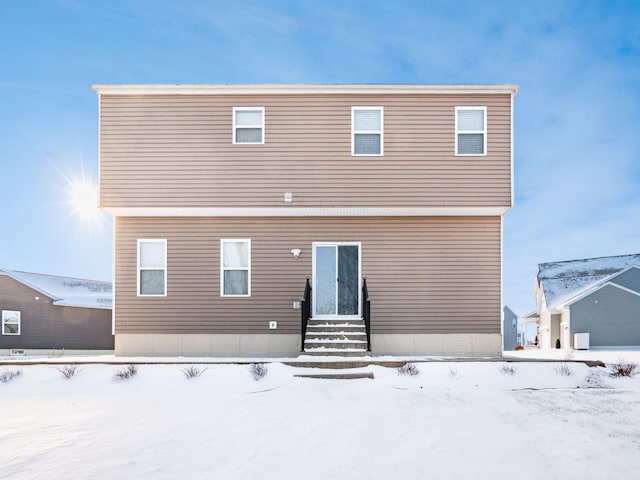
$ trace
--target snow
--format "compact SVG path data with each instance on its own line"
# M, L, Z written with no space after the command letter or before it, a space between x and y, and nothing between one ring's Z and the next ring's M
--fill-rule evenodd
M51 298L54 305L107 309L112 309L112 286L111 282L91 280L11 270L0 270L0 274L4 273L19 282Z
M640 265L640 254L604 257L558 262L554 262L539 264L537 279L542 285L548 309L556 308L593 285L633 265Z
M81 365L81 371L70 380L64 380L54 365L18 365L0 365L0 371L21 369L23 374L0 388L3 415L0 420L0 479L177 479L296 479L393 479L397 478L466 479L565 479L637 478L640 462L640 378L610 378L605 368L590 368L580 363L569 364L574 373L570 378L556 373L557 362L513 362L514 375L501 372L504 362L439 361L418 363L418 376L399 376L394 368L372 366L347 372L373 372L374 380L326 380L295 378L295 374L328 372L323 369L294 367L272 362L265 378L255 382L247 365L210 364L199 378L187 380L180 369L186 365L141 364L137 376L125 381L112 380L122 365L104 364ZM588 388L587 376L598 375L604 388Z

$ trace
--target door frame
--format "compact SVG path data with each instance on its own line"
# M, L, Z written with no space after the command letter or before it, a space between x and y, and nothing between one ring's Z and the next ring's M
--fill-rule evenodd
M321 319L342 319L347 320L362 319L362 314L362 246L361 242L351 241L342 241L336 242L325 241L321 242L312 242L312 249L312 318ZM316 279L316 246L336 246L336 276L338 272L338 261L337 248L340 246L358 246L358 284L357 291L358 311L358 315L338 315L336 307L336 314L328 315L318 315L315 313L316 309L316 296L317 290ZM338 300L338 284L336 281L336 303Z

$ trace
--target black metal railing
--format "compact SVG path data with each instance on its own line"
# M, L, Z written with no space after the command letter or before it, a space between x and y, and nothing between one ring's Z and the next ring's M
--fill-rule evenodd
M371 315L371 311L370 302L367 285L366 278L364 278L362 287L363 317L365 325L366 331L367 351L371 351L370 329Z
M301 351L304 352L304 348L307 325L308 321L311 316L311 293L312 289L308 277L306 281L303 297L301 301Z

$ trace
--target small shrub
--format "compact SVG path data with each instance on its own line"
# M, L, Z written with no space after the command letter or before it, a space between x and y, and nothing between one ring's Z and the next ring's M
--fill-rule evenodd
M114 379L119 380L125 380L130 378L134 376L138 373L138 366L134 364L128 364L122 369L117 371L114 376Z
M517 373L517 369L512 365L508 364L503 364L500 369L500 372L507 375L513 376Z
M461 377L457 369L453 368L449 368L449 372L448 374L450 378L457 380L459 380Z
M608 388L609 386L602 379L601 375L597 370L593 370L588 373L584 380L586 388Z
M81 369L76 365L65 365L59 368L56 368L65 379L70 379L80 372Z
M629 362L623 359L618 359L618 361L610 367L610 375L613 377L631 377L636 374L637 364L633 362Z
M250 371L254 379L254 380L258 381L264 377L265 377L268 372L268 365L264 363L251 363L250 366Z
M415 376L419 374L419 369L418 369L416 364L411 362L407 363L406 363L400 367L398 367L397 371L399 375L404 375Z
M555 370L559 375L568 377L574 375L574 370L571 368L567 362L560 362L560 363L556 368L555 366Z
M8 370L6 370L0 373L0 382L5 383L7 383L22 374L22 370L16 370L12 371Z
M182 369L181 370L187 379L191 379L199 377L203 373L208 369L206 368L202 369L194 365L190 366Z
M514 349L516 351L520 351L525 349L524 346L520 345L516 345Z

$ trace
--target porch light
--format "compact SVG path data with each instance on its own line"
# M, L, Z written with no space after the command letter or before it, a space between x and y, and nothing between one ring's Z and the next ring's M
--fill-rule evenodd
M298 249L296 248L291 250L291 253L295 259L298 259L301 253L301 249Z

